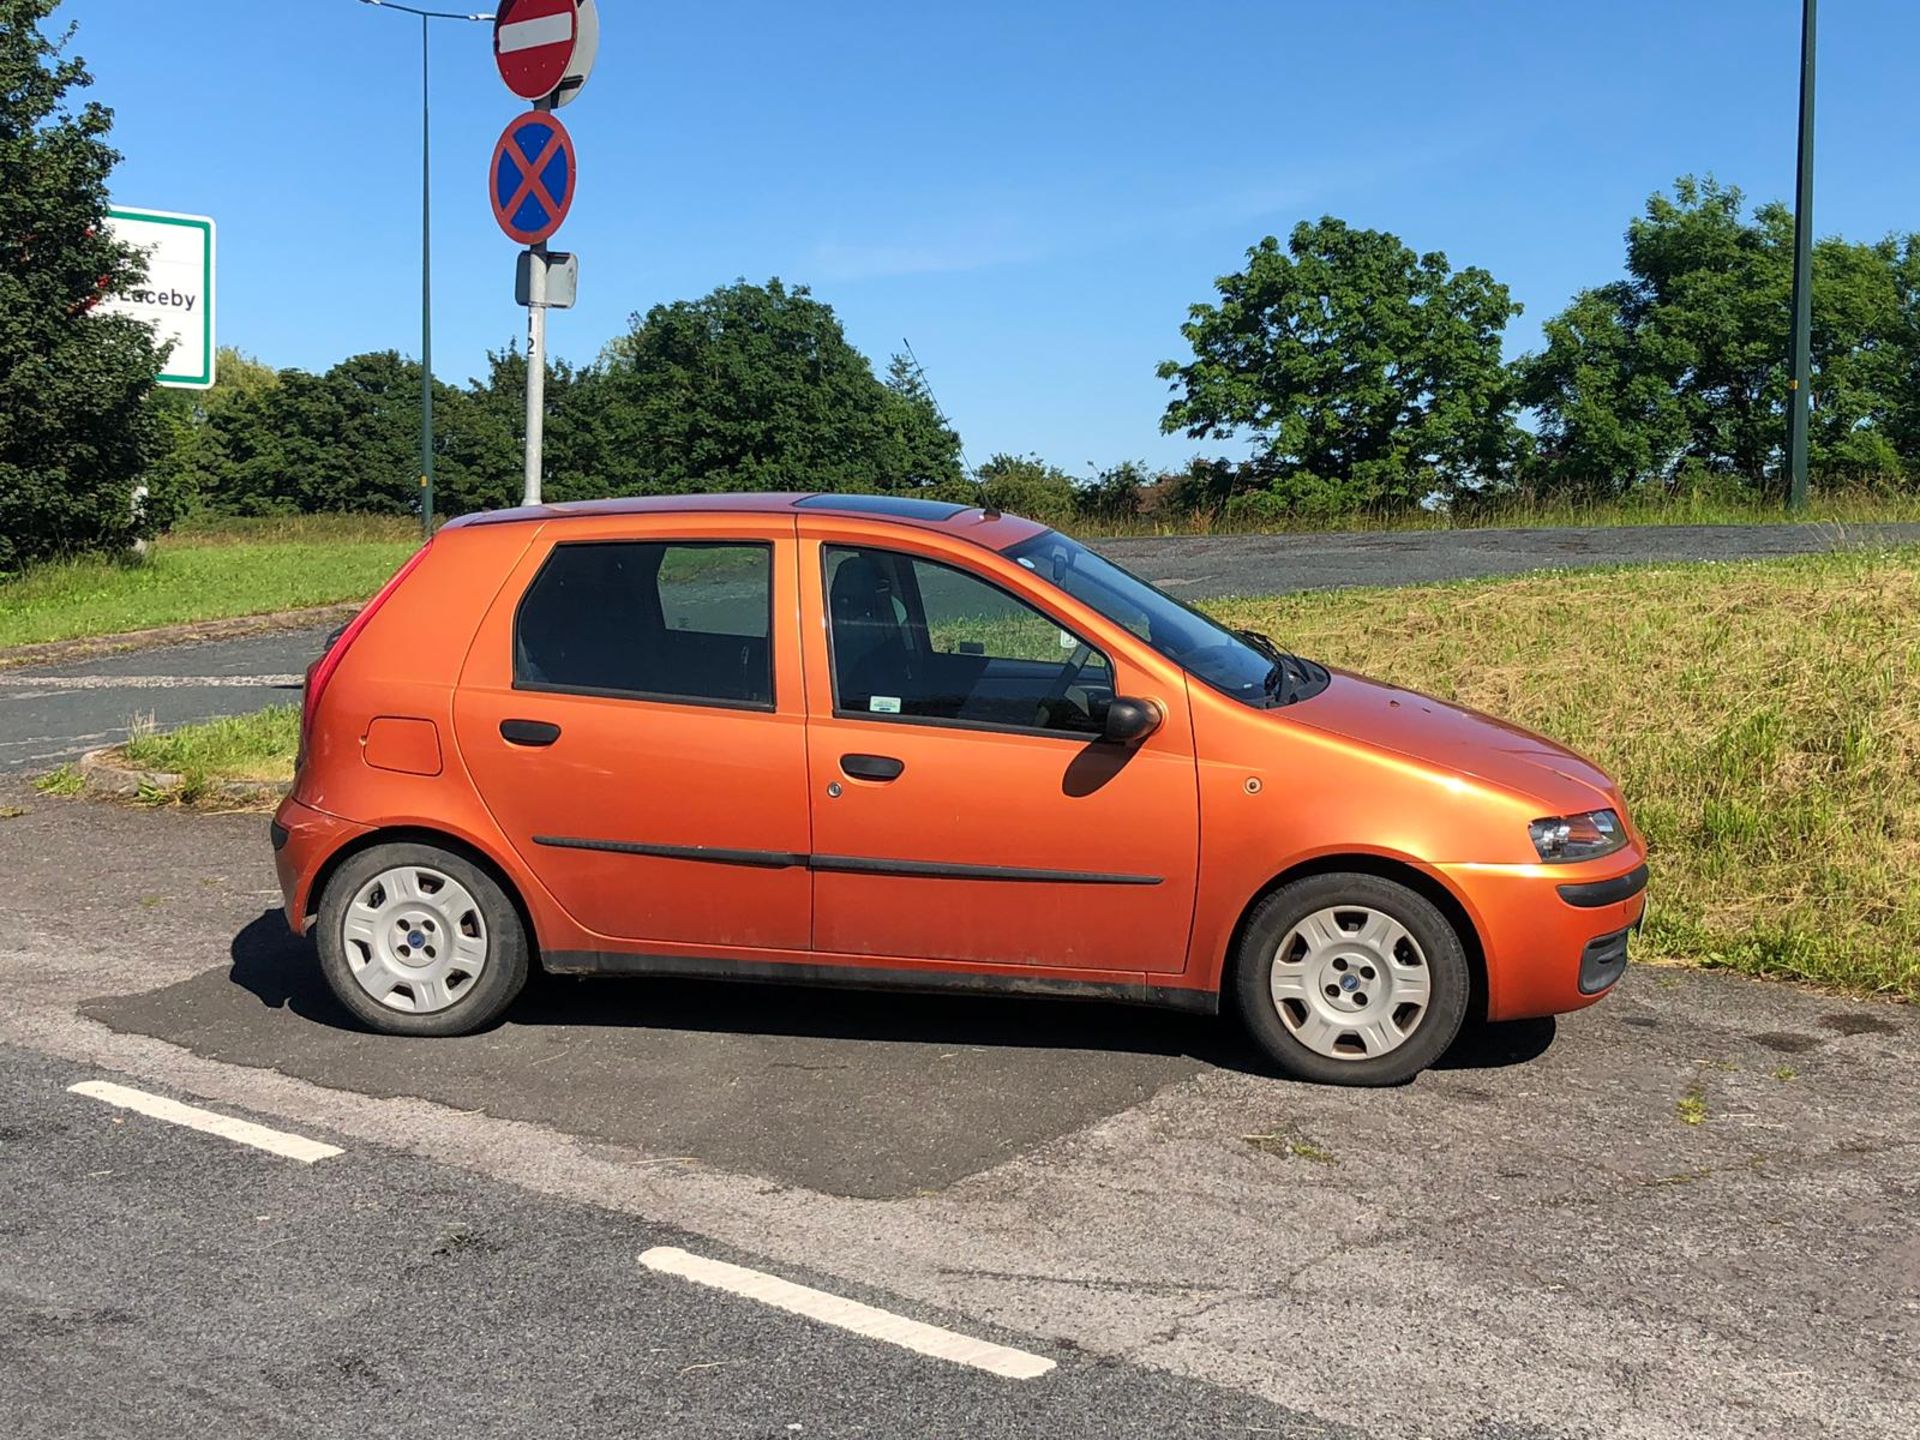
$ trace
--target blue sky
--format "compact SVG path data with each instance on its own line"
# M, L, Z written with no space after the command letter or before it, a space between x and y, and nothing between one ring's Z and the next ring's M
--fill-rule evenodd
M586 361L639 310L743 277L811 284L877 365L908 336L976 463L995 451L1036 452L1074 472L1128 458L1173 465L1198 447L1157 430L1167 393L1153 366L1182 352L1178 324L1257 238L1327 212L1493 271L1527 308L1508 336L1517 352L1578 288L1619 273L1622 229L1650 193L1683 172L1712 172L1759 198L1787 198L1792 179L1799 0L1319 0L1049 0L889 3L601 0L603 47L588 88L563 113L581 154L578 200L554 245L581 255L581 304L548 326L555 353ZM67 0L101 100L117 110L116 202L215 215L220 227L219 337L273 363L321 368L358 350L418 351L419 22L346 0ZM521 108L493 72L486 25L434 24L435 371L460 380L524 329L511 289L515 247L492 224L486 170L499 129ZM1920 226L1920 138L1912 66L1920 47L1920 7L1909 0L1829 0L1822 10L1817 229L1863 239Z

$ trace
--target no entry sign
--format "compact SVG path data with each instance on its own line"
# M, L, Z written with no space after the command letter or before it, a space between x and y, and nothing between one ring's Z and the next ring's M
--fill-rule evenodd
M491 200L495 219L507 236L520 244L539 244L552 235L564 221L574 195L575 155L572 140L562 123L553 113L536 111L519 115L506 127L497 144L491 169Z
M567 75L579 33L577 0L501 0L494 22L494 49L497 67L509 89L524 100L537 101L550 97Z

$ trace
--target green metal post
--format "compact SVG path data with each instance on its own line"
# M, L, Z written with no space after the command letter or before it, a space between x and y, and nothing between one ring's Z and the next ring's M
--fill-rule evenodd
M1796 198L1794 214L1794 260L1792 294L1791 378L1788 399L1788 509L1804 510L1808 502L1807 464L1811 401L1811 350L1810 341L1812 286L1811 246L1812 225L1816 0L1803 0L1803 14Z
M428 74L429 17L423 14L421 18L422 56L422 274L421 278L422 362L421 499L423 535L432 535L434 506L433 387L431 340L431 279L430 142Z

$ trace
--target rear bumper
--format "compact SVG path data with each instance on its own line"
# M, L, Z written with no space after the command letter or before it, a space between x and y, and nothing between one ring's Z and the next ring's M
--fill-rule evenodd
M1628 937L1644 916L1648 871L1638 849L1582 865L1442 866L1442 875L1467 904L1482 939L1488 978L1488 1019L1518 1019L1568 1012L1593 1003L1609 992L1626 970Z
M289 926L297 934L305 934L313 901L312 884L327 860L345 844L371 828L301 805L290 797L282 802L269 826L274 851L274 861Z

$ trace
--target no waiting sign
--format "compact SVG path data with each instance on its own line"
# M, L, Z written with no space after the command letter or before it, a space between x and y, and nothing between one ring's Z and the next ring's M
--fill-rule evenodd
M564 220L573 200L575 159L571 138L557 116L536 110L517 116L506 128L496 145L491 174L491 200L496 221L510 238L522 244L539 244L552 235Z
M494 48L497 68L511 92L525 100L540 101L552 96L568 73L579 36L579 0L502 0L494 21Z

